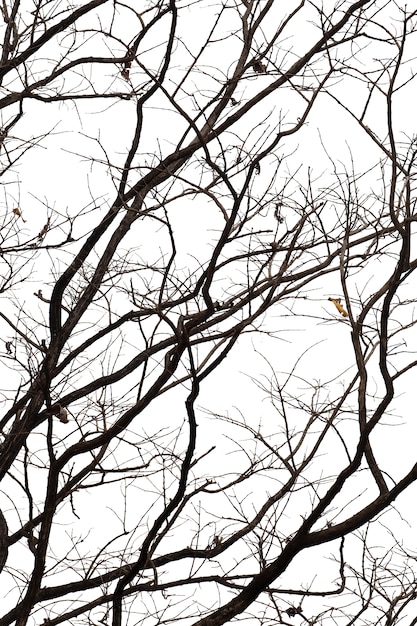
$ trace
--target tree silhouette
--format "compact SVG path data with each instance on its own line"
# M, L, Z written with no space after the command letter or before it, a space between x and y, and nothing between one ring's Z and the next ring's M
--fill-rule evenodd
M416 138L414 128L415 43L417 12L400 2L374 0L285 3L263 0L211 2L94 0L88 3L3 1L2 8L0 169L3 183L0 238L1 332L0 567L3 595L0 625L184 623L217 626L236 619L265 624L416 624L412 602L417 592L415 554L406 534L415 514L409 504L417 477L413 427L416 302L414 284L417 261L414 247Z

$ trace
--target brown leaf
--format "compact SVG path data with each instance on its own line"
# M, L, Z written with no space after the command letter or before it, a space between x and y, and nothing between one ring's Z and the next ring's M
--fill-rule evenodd
M39 233L38 235L38 239L41 240L44 238L49 229L50 223L50 218L48 218L47 222Z
M266 73L266 65L264 64L260 61L255 61L253 64L253 68L255 72L260 74L262 73Z
M27 221L23 218L21 210L17 207L16 207L12 209L12 211L17 217L21 217L23 222L27 223L25 222Z

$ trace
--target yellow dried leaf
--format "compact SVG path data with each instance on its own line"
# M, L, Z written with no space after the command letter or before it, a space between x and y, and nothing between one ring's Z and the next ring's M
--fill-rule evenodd
M347 317L349 315L348 314L344 308L341 303L341 299L339 298L333 298L329 297L328 300L332 302L334 302L333 303L341 315L343 315L343 317Z

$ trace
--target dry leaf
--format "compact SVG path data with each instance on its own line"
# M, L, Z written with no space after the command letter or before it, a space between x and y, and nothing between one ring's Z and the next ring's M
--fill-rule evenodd
M343 315L343 317L347 317L349 315L348 314L341 304L341 298L333 298L329 297L328 300L332 302L334 302L333 303L341 315Z
M45 236L49 229L50 223L50 218L48 218L47 222L39 233L38 236L38 240L42 240Z
M49 412L52 415L57 416L62 423L67 423L69 422L67 410L58 403L55 403L51 408Z
M255 61L253 64L253 68L255 72L260 74L262 73L266 73L266 65L264 64L260 61Z
M14 207L12 211L17 217L21 217L24 223L25 222L26 224L26 220L23 218L22 213L18 207Z

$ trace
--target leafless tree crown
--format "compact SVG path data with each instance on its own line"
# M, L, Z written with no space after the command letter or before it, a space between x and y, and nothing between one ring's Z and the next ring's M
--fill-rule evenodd
M122 626L174 624L216 626L228 623L359 626L417 625L414 603L417 587L414 504L417 474L415 449L416 291L416 173L417 141L415 115L417 10L402 0L339 0L284 2L269 0L122 1L1 0L0 171L3 183L0 210L0 484L0 626L45 624Z

